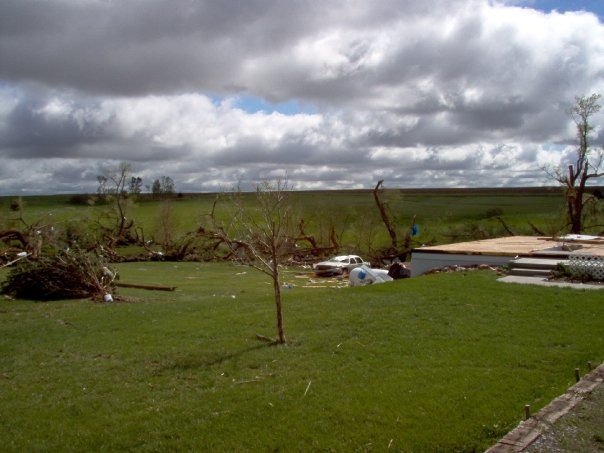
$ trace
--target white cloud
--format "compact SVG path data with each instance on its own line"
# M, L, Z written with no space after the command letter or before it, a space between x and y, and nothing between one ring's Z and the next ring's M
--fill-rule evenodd
M243 179L249 183L286 172L298 188L372 187L378 178L403 186L540 184L553 182L539 169L546 163L564 165L575 136L566 111L575 95L604 92L604 27L595 15L586 13L547 13L529 8L526 2L493 2L486 0L402 0L298 2L260 1L188 2L156 0L44 2L5 0L0 25L0 176L0 194L27 191L91 191L103 166L127 160L145 180L168 174L175 180L178 191L215 190ZM274 103L297 103L313 108L296 114L244 109L248 95ZM15 179L18 170L30 173Z

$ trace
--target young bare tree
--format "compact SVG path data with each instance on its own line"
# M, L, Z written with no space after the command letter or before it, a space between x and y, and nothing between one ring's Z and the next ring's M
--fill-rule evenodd
M559 167L548 173L565 188L568 219L571 233L576 234L581 233L584 226L584 209L588 203L595 202L595 198L591 196L586 196L585 191L588 180L604 176L604 172L602 168L604 153L603 149L592 149L590 142L590 135L594 128L591 123L591 117L601 109L599 102L601 94L593 94L589 96L575 96L575 105L568 111L576 126L578 143L575 165L569 164L567 173Z
M156 241L160 243L165 248L169 248L174 242L176 238L177 224L178 223L175 210L171 201L169 199L161 202L155 222L155 235Z
M256 206L245 205L241 192L236 192L233 197L235 211L227 228L217 225L214 217L213 221L215 230L229 247L240 261L262 272L271 278L273 286L276 315L277 338L275 342L281 344L286 343L283 324L281 292L281 280L280 267L285 256L291 252L291 239L293 231L291 206L288 200L288 193L292 190L287 181L279 179L273 182L265 181L257 186L255 196Z

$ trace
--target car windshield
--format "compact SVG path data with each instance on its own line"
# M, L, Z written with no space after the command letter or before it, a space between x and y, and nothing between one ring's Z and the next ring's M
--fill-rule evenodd
M336 262L344 263L348 263L349 261L349 257L347 256L336 256L331 258L330 257L329 261Z

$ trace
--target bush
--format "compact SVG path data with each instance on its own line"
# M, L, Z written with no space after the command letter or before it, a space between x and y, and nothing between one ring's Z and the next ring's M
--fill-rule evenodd
M87 206L93 204L94 204L94 200L89 195L83 194L75 194L70 197L68 201L70 205Z
M584 283L587 283L596 281L593 276L591 272L587 269L577 268L573 269L568 264L558 263L555 268L551 271L550 275L550 279L557 280L565 280Z
M23 201L21 197L18 198L13 200L12 200L10 204L10 210L14 212L19 212L23 210Z
M490 218L502 216L504 213L503 209L499 207L494 207L496 208L491 208L486 211L485 216L486 218Z

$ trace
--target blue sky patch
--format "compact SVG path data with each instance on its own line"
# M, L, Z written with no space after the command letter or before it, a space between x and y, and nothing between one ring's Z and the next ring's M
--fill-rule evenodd
M523 5L547 12L554 10L562 13L569 11L588 11L597 14L601 20L604 19L604 0L527 0L529 1L518 2Z
M317 108L309 103L302 103L297 100L292 100L280 103L272 103L256 96L241 96L235 104L235 106L249 113L263 112L270 113L277 112L286 115L293 115L302 113L309 114L317 113Z

